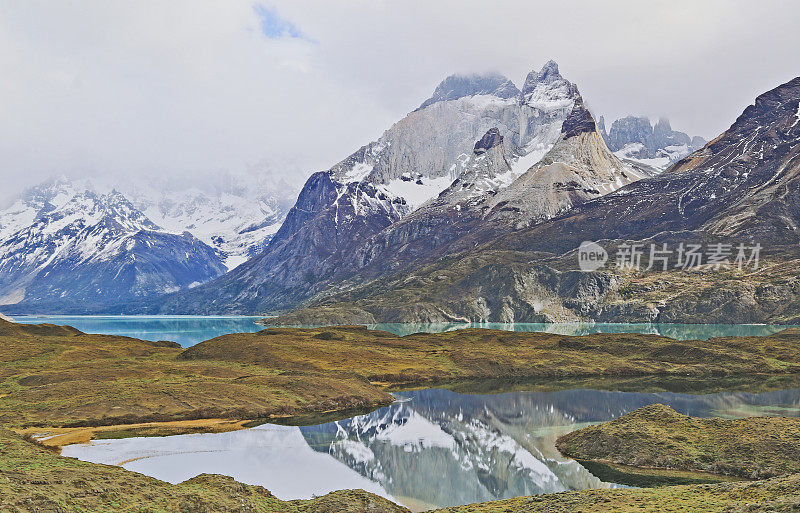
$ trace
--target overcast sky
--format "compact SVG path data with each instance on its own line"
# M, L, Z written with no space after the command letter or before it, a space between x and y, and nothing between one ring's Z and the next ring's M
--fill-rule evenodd
M610 120L630 113L670 117L674 128L711 139L720 133L761 93L800 74L800 3L791 1L596 1L354 1L178 1L0 1L0 202L51 175L162 176L188 177L209 172L278 169L293 181L328 167L373 138L428 97L441 78L456 72L500 71L521 86L526 73L552 58L559 63L563 76L576 83L592 111Z

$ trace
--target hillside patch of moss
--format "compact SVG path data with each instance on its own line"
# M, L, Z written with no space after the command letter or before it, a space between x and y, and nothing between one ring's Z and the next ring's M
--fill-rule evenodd
M584 428L560 437L555 445L563 454L581 460L591 460L635 467L707 472L750 479L760 479L796 473L800 473L800 418L788 417L753 417L740 419L696 418L682 415L666 405L656 404L641 408L610 422Z

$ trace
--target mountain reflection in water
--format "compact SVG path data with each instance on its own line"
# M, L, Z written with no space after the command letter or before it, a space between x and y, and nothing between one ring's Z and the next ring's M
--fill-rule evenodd
M549 392L519 392L484 395L461 394L445 390L433 389L397 393L397 403L354 418L312 426L296 427L267 424L238 432L108 440L64 447L61 454L99 463L115 464L169 482L177 483L202 473L225 474L248 484L264 486L281 499L308 498L342 488L363 488L418 510L542 493L616 486L599 480L578 463L560 455L553 445L558 436L583 426L612 419L648 404L665 403L682 413L697 416L745 416L771 414L800 416L800 389L760 393L727 392L699 395L673 393L618 392L578 389Z
M594 477L578 463L560 455L553 445L557 437L587 424L610 420L640 407L657 402L668 404L680 412L695 416L756 414L776 407L784 415L800 415L800 389L760 394L730 393L695 395L668 393L625 393L588 390L571 390L548 393L525 392L490 395L464 395L444 390L397 393L399 403L348 420L300 428L309 445L318 451L326 452L367 478L378 483L390 494L416 509L461 504L535 494L613 486Z

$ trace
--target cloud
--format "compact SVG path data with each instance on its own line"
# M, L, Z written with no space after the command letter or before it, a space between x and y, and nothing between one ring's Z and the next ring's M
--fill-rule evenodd
M30 0L0 3L0 179L0 199L46 177L63 173L114 176L173 176L186 181L221 170L250 170L265 162L279 163L289 179L301 181L312 172L327 168L373 138L427 98L441 79L454 72L500 71L520 85L526 73L553 57L566 77L575 82L593 111L609 120L631 113L670 117L674 128L711 138L726 128L756 95L792 78L800 71L800 31L796 30L800 5L790 1L686 0L641 2L632 0L551 2L500 0L491 4L468 0L273 0L269 2L172 0L54 2Z

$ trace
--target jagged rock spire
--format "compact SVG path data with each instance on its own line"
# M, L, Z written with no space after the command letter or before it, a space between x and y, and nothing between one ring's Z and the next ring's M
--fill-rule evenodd
M533 91L537 84L549 84L560 80L564 80L559 71L558 63L550 59L541 69L540 71L531 71L527 76L522 91L523 96Z
M532 71L527 75L520 99L520 103L546 112L556 109L571 109L572 103L580 96L577 87L561 75L557 64L551 60L546 63L539 71Z

